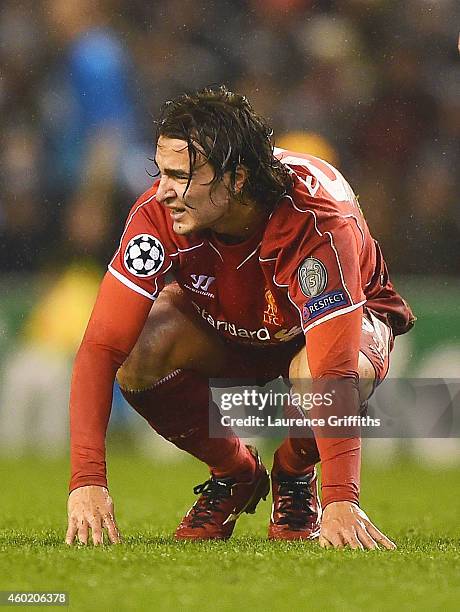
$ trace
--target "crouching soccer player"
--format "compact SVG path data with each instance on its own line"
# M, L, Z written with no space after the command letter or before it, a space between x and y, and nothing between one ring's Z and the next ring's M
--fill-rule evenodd
M112 542L120 541L106 479L105 440L115 375L128 401L160 435L210 466L210 479L194 489L199 498L176 529L177 539L224 539L229 537L241 512L254 512L259 501L269 493L269 477L257 453L224 427L218 437L209 436L209 411L218 410L209 400L209 377L245 377L267 381L282 375L291 379L338 380L344 384L342 399L353 414L386 374L394 336L407 332L415 320L408 306L392 287L378 243L372 238L350 186L336 169L316 157L272 148L269 126L255 113L246 98L223 89L181 96L165 105L159 120L156 162L161 176L131 209L119 247L110 264L75 363L71 393L71 475L66 542L87 542L91 530L93 543L101 543L105 527ZM319 435L313 427L314 437L288 437L276 452L271 476L273 505L268 537L275 539L318 539L323 547L394 548L394 544L374 526L359 506L360 438L358 434L335 438ZM322 461L322 502L318 497L315 464ZM176 282L165 286L165 274L172 273Z

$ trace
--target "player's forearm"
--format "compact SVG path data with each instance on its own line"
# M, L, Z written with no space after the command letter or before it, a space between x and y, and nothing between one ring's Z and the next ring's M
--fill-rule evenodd
M348 425L348 416L357 416L359 412L359 392L357 379L353 377L334 378L315 380L314 387L314 393L320 392L324 398L331 394L334 402L329 406L323 406L319 409L326 423L325 427L313 428L321 461L322 475L322 499L323 507L334 501L348 501L358 504L360 488L361 446L360 429L354 425ZM344 423L344 426L337 427L336 423Z
M70 491L81 486L92 485L107 486L105 455L105 440L107 427L110 415L113 384L116 372L124 357L115 355L111 351L102 346L84 341L76 357L73 374L70 403L71 474Z
M140 333L152 304L151 300L144 298L121 283L111 274L107 273L103 280L84 339L76 357L72 380L70 409L71 423L71 466L72 470L71 489L87 485L106 485L105 450L105 437L110 413L114 379L117 371L131 351Z
M361 440L358 436L353 438L317 438L317 444L321 458L322 482L322 504L325 508L329 503L339 501L348 501L359 504L361 455Z
M326 421L326 427L315 428L314 432L322 466L322 495L323 507L334 501L344 501L359 502L361 451L360 429L356 426L347 426L341 427L331 426L328 422L328 417L334 417L336 422L348 423L337 419L350 416L358 416L360 407L359 388L358 360L361 331L362 310L358 309L329 321L309 331L307 343L307 354L313 380L313 390L326 398L328 393L333 399L332 405L324 405L320 407L321 415Z

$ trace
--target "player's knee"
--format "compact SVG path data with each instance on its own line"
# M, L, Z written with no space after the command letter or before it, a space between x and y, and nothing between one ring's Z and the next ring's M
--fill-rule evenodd
M292 358L289 369L289 378L295 392L302 393L310 392L311 388L311 380L312 376L309 367L307 357L307 352L304 347Z
M149 317L133 349L117 374L117 381L124 390L139 390L148 388L157 381L181 366L174 361L177 354L177 346L180 341L181 333L180 321L173 308L167 308L161 305Z
M307 352L303 346L302 349L292 358L289 369L289 378L292 384L293 380L303 379L311 379L311 373L308 365L307 356Z

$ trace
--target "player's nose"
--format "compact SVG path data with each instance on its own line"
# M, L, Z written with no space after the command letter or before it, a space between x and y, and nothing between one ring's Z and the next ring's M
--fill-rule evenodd
M156 193L156 197L157 201L161 203L165 203L168 199L175 198L177 194L175 190L169 177L165 176L162 176Z

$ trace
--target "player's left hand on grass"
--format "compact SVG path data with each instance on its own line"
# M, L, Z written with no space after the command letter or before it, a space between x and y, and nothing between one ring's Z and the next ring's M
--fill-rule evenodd
M319 542L320 546L324 548L341 548L347 546L353 549L378 549L382 546L387 549L394 550L397 546L374 526L365 513L356 504L346 501L334 502L327 505L323 512Z
M121 541L117 525L115 519L113 502L106 487L98 486L86 486L75 489L69 496L68 505L68 526L65 543L72 546L76 538L78 543L87 545L90 529L94 546L104 544L104 529L106 529L110 543L116 544Z

